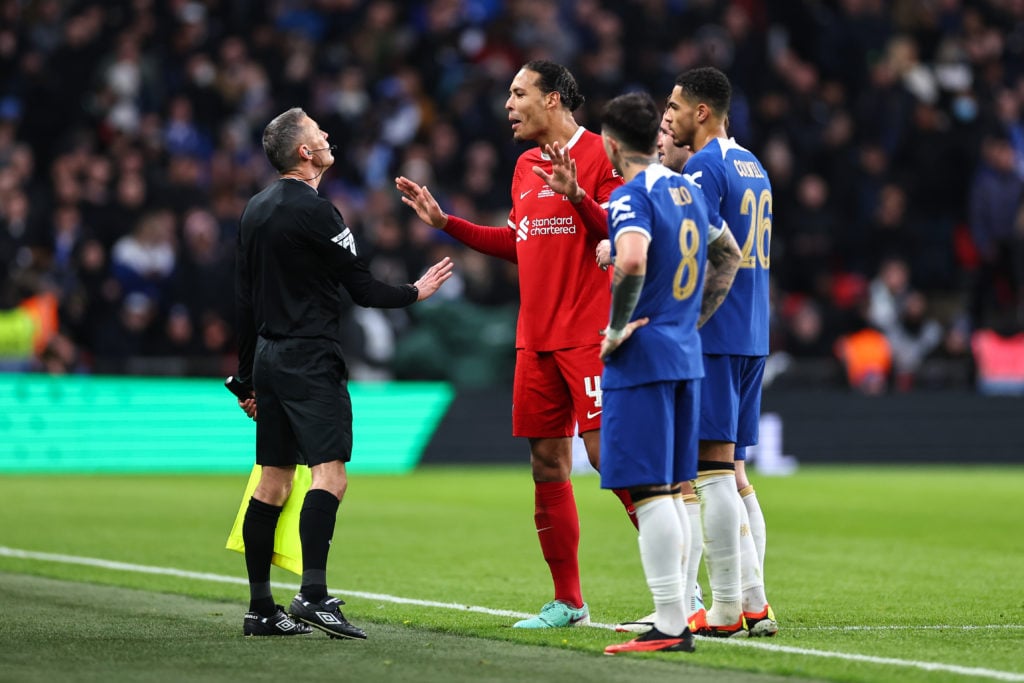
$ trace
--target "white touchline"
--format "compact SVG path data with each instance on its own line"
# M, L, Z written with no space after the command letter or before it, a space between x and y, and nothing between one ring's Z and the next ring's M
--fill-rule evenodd
M930 671L941 671L971 676L990 678L995 680L1008 681L1024 681L1024 674L956 665L855 654L815 650L797 647L764 643L753 640L729 640L736 645L769 650L776 652L780 652L879 664L909 667Z
M943 625L887 625L865 626L856 625L836 626L798 627L787 626L786 631L814 631L818 632L829 631L895 631L948 630L961 630L968 631L973 630L1024 629L1024 624L998 624L976 625Z
M713 639L701 638L702 642L757 648L769 651L911 668L929 671L939 671L1003 681L1024 683L1024 673L1019 673L956 665L819 650L784 645L757 640L739 639ZM111 570L170 576L189 579L243 585L249 584L245 578L170 568L143 565L85 557L23 550L0 546L0 557L90 566ZM385 594L356 591L337 588L339 594L371 600L480 613L496 616L519 618L535 616L531 613L494 609L480 606L407 598ZM615 624L592 623L591 627L614 630ZM296 584L276 584L283 588L297 590L300 586ZM964 628L990 628L985 626Z

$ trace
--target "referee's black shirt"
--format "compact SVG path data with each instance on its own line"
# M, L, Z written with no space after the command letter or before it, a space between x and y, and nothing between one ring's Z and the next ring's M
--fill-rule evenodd
M318 195L316 190L303 181L281 178L250 199L241 217L236 262L236 292L239 332L239 379L250 386L257 335L271 339L294 338L319 338L338 341L340 332L341 293L338 285L343 285L356 303L365 307L394 308L407 306L418 300L415 288L409 285L393 286L374 279L363 259L357 256L354 237L334 205Z

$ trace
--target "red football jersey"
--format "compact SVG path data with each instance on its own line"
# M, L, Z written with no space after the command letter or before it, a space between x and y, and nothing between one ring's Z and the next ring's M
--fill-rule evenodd
M601 343L599 332L607 326L610 302L608 274L597 266L595 256L597 242L608 237L607 218L598 225L584 226L579 209L563 195L553 191L531 168L536 165L551 173L550 159L536 146L520 156L515 167L511 187L512 208L508 223L515 234L519 272L520 308L517 331L517 347L535 351L548 351ZM612 192L623 180L614 170L605 153L601 137L580 126L567 145L577 168L577 181L591 199L605 208Z

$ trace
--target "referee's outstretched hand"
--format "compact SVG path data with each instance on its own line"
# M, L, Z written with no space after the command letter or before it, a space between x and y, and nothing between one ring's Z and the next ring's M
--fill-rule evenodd
M445 257L427 270L414 284L418 291L418 297L417 301L422 301L428 298L434 294L444 282L450 278L453 272L454 264L449 257Z

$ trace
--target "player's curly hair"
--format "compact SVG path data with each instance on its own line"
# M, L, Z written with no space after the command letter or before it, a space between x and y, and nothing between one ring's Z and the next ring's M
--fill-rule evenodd
M728 114L731 98L731 85L727 76L717 68L711 67L701 67L686 71L677 77L676 82L687 99L705 103L713 111L716 116L724 116Z
M539 75L538 86L542 93L558 92L563 106L571 112L583 105L585 101L584 96L580 93L578 85L574 77L566 67L548 60L532 60L521 68L535 72Z
M283 173L294 167L298 160L296 149L302 130L302 122L307 115L302 108L294 107L275 117L264 129L262 140L263 149L269 161L278 172Z
M632 92L615 97L604 106L601 117L602 128L623 143L625 147L635 152L649 154L654 152L661 120L660 109L651 96L645 92Z

